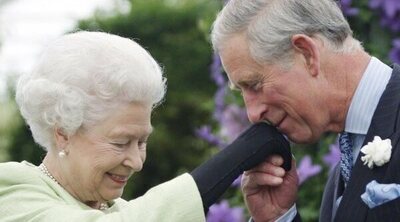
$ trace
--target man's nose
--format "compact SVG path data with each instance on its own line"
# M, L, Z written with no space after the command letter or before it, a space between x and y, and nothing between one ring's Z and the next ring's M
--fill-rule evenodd
M243 96L247 112L248 118L252 123L258 122L262 120L263 120L265 111L266 113L266 108L267 108L265 104L260 103L256 96L247 95L243 94Z

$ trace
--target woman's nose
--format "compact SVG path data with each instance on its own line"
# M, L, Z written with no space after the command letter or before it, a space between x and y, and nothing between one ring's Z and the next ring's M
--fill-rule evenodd
M139 150L137 145L135 146L133 146L128 149L126 155L124 162L123 160L123 165L132 169L136 172L141 171L143 167L144 161L143 155L142 155L140 150Z

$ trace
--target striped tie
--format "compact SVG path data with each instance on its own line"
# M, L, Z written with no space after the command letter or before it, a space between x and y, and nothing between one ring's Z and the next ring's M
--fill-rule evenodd
M350 133L344 132L340 134L339 140L339 144L341 153L340 164L341 174L343 178L346 185L347 185L351 175L351 171L353 163L352 148L352 142L350 137Z

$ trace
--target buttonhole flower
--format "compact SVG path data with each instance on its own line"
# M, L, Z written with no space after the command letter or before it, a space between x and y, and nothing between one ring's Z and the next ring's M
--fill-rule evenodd
M375 136L372 142L367 142L369 143L361 148L361 153L366 154L360 158L364 163L364 165L367 165L371 170L375 165L377 166L381 166L388 162L390 160L392 147L391 142L391 140L389 139L382 140L379 136Z

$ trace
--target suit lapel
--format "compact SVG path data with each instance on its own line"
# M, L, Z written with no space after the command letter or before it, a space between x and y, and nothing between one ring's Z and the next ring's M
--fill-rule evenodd
M322 199L320 213L319 221L322 222L329 222L333 221L333 215L335 215L336 209L337 211L336 202L337 198L341 195L342 191L340 191L342 180L338 178L340 178L340 166L338 163L332 170L329 175L328 180L325 187Z
M365 221L368 209L367 205L360 198L361 194L365 192L365 188L368 183L373 180L381 181L385 174L388 164L370 169L364 165L361 159L361 152L358 156L355 166L353 168L351 177L348 185L344 192L342 200L336 214L335 221ZM400 103L400 67L396 65L393 68L393 73L374 113L369 130L367 134L363 145L364 145L373 140L373 136L379 136L383 139L390 138L392 142L397 141L398 138L393 138L399 136L394 133L396 129L398 114ZM394 145L392 149L396 149Z
M335 216L338 209L337 202L338 198L343 195L344 187L344 182L341 175L340 168L340 164L337 164L336 170L335 173L335 184L334 182L335 188L333 198L332 203L333 201L332 215L333 215L330 221L334 221L334 216Z

